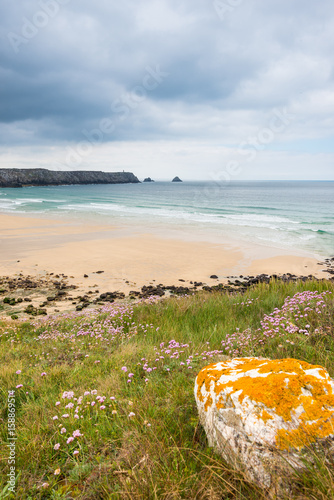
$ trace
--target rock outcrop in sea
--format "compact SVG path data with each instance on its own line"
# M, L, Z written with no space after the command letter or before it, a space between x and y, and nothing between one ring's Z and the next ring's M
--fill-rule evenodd
M152 178L148 177L146 178L145 178L143 182L155 182Z
M32 169L18 169L4 168L0 170L0 187L12 187L37 186L60 185L87 184L113 184L136 183L140 182L134 174L129 172L113 172L91 171L54 171L40 168Z
M172 182L182 182L182 180L177 176L173 178Z
M322 449L327 453L333 453L334 435L334 382L324 368L294 359L236 358L209 365L201 370L196 378L195 395L201 423L205 430L210 446L214 447L227 461L245 472L249 479L268 489L272 498L281 498L282 492L288 492L293 479L293 471L304 471L306 460L312 461L312 450Z

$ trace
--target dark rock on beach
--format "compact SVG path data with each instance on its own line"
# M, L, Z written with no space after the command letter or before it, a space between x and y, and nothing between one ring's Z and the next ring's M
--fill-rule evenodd
M59 280L52 280L51 274L41 277L25 276L21 275L13 277L6 276L0 277L0 289L3 294L8 293L8 296L4 296L1 303L2 309L9 314L10 309L14 306L21 308L15 310L15 316L22 312L33 316L46 315L47 313L45 307L54 307L57 302L67 299L68 290L73 290L77 286L68 284L64 277L58 276Z
M0 278L0 310L11 317L23 313L33 316L47 315L46 307L50 314L56 311L55 307L59 308L61 301L63 307L69 307L81 311L86 308L113 303L118 300L135 300L146 299L152 296L164 297L173 296L183 296L196 294L202 291L210 293L233 294L243 293L260 283L267 285L272 281L278 281L286 283L329 280L334 281L334 258L329 258L321 265L326 265L328 276L321 278L316 278L310 274L306 275L298 275L287 273L280 275L261 274L254 276L221 276L220 279L225 282L217 282L210 284L194 281L187 281L187 285L181 277L179 285L165 285L161 283L156 285L151 282L139 290L133 290L129 291L126 298L125 293L118 291L100 293L98 289L87 291L75 297L69 292L79 287L68 283L67 278L64 274L59 274L48 273L42 277L21 274L14 277L4 276ZM211 275L210 279L217 279L217 275ZM94 273L100 274L101 270Z
M114 291L116 292L108 292L100 294L98 301L109 302L111 303L115 301L115 299L123 299L125 298L125 294L122 292Z
M146 298L150 296L161 296L165 295L165 292L162 287L159 286L155 287L151 285L147 286L143 286L141 289L141 296L144 298Z
M170 294L179 295L186 295L190 293L191 289L189 287L181 286L177 286L172 285L164 287L164 289L169 291L172 293Z

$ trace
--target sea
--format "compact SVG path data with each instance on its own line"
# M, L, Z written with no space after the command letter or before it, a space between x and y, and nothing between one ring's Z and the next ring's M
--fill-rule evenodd
M265 244L276 248L305 251L324 258L334 256L334 181L277 181L189 182L185 181L179 183L165 182L107 185L75 185L46 187L0 188L0 212L4 213L67 219L79 219L93 224L108 223L119 227L140 228L148 232L156 231L165 232L176 230L185 235L198 235L199 240L222 241L231 239L245 242Z

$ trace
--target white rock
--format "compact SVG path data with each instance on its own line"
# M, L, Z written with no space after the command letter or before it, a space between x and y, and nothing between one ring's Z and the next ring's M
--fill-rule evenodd
M334 439L334 382L324 368L293 359L274 360L255 358L237 358L207 366L198 374L195 384L195 395L201 423L205 429L209 445L215 448L226 460L245 472L249 479L264 487L270 488L272 494L276 495L287 487L292 470L291 465L296 468L302 468L301 455L305 455L309 446L332 446Z

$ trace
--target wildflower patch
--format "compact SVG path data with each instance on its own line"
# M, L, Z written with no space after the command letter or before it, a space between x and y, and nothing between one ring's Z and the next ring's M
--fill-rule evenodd
M261 327L256 330L247 329L240 332L238 327L235 332L227 335L222 342L222 348L224 353L233 357L250 356L262 346L264 346L273 339L279 339L283 342L293 344L296 338L308 337L319 333L318 324L320 316L326 314L328 303L327 301L331 295L330 291L321 292L307 290L302 292L297 293L292 297L288 296L285 300L282 308L275 308L271 314L264 316L261 322ZM239 307L246 308L251 306L253 299L243 302L234 303L235 307Z

